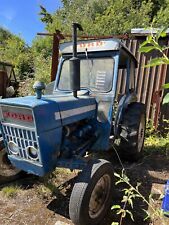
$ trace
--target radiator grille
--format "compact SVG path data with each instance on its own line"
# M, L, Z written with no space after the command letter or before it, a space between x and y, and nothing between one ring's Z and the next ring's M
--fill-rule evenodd
M5 139L8 144L10 140L11 141L17 144L19 148L19 152L17 155L17 157L27 159L25 160L29 160L32 162L32 158L28 155L27 148L28 146L32 146L38 149L38 154L39 157L35 160L33 160L33 161L41 164L41 162L39 150L39 145L37 135L35 131L35 129L29 129L31 128L26 129L21 127L15 127L14 125L4 124L2 122L2 128L5 138ZM8 147L8 152L11 156L13 154Z

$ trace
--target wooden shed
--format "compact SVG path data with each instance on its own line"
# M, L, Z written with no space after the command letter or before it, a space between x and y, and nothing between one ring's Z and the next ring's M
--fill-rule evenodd
M164 125L164 119L169 119L169 105L162 105L162 100L164 95L167 91L162 89L162 84L169 82L169 66L163 65L153 67L145 68L144 66L148 63L151 58L160 57L160 52L155 51L148 53L141 53L138 51L141 43L146 40L147 35L149 35L151 31L142 29L135 29L131 30L132 36L125 40L124 41L125 44L136 57L138 61L138 67L136 70L136 89L138 96L138 100L146 104L146 110L147 118L153 121L156 128L157 128L159 124L162 126ZM125 80L124 76L124 71L121 71L119 77L118 84L118 88L119 94L123 92ZM167 46L169 45L169 30L167 30L167 37L160 39L160 44ZM166 54L169 55L168 51L167 49Z

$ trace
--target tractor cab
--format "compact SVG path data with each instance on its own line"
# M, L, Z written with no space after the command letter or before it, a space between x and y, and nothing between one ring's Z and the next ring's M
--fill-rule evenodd
M119 39L110 38L108 39L86 40L77 42L77 56L80 61L80 88L76 95L81 96L87 96L94 97L97 103L97 118L98 124L101 124L102 136L102 143L100 138L98 144L100 149L109 149L109 140L108 136L116 136L118 132L119 127L118 125L122 115L122 109L125 101L126 107L129 103L137 101L137 97L135 91L135 68L137 68L137 60ZM53 95L72 95L70 70L69 61L72 56L72 52L73 46L71 41L60 45L60 50L61 56L59 66L53 91ZM117 86L119 75L122 71L123 69L123 82L126 83L124 93L117 93ZM118 114L115 114L115 102L120 105L118 108Z
M107 39L79 41L77 44L77 55L80 60L80 90L87 90L95 96L100 94L107 95L111 94L115 94L119 68L120 69L126 69L128 77L130 81L129 83L133 83L133 84L127 84L126 91L131 88L132 85L134 89L134 71L137 66L137 60L128 49L124 46L120 40L111 38L112 39ZM72 49L73 47L71 41L60 45L61 58L57 75L54 89L54 93L70 93L71 89L70 85L71 81L70 72L69 61L72 56ZM130 80L130 74L132 75Z

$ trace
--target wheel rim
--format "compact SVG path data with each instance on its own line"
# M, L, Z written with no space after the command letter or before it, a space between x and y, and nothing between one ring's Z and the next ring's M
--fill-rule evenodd
M7 154L5 150L6 149L2 149L1 151L0 149L0 176L7 177L9 177L17 175L21 170L17 169L11 164L9 158L8 160Z
M138 135L138 151L141 152L144 141L145 127L145 115L142 115L139 126Z
M105 207L108 199L109 199L111 188L111 179L109 175L107 174L105 174L99 179L94 188L92 192L89 204L89 215L92 219L96 218L101 214Z

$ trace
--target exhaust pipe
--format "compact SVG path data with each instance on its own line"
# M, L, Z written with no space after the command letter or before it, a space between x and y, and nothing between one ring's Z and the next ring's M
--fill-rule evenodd
M73 90L73 95L76 99L77 97L77 91L80 90L80 60L77 56L77 29L80 29L78 30L83 31L83 30L81 25L77 23L73 23L72 26L72 32L73 48L73 57L69 60L70 72L70 85L72 92Z

